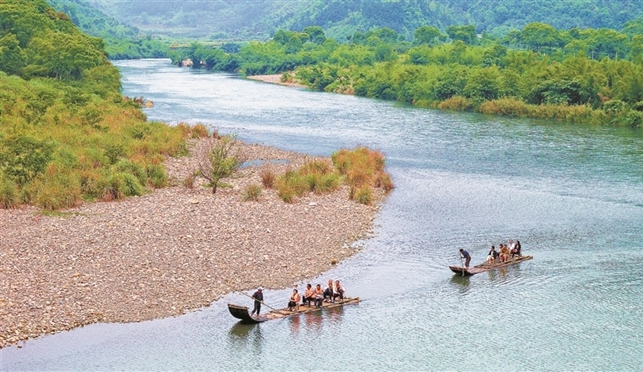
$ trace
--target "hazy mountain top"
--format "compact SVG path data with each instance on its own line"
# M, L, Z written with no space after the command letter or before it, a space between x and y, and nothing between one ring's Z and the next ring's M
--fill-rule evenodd
M621 29L624 23L631 19L643 16L643 0L612 1L600 0L85 0L115 18L137 27L143 32L193 37L230 38L267 38L280 28L300 30L307 26L316 25L323 27L329 36L341 39L358 31L363 32L373 28L388 27L409 37L418 26L433 25L443 29L450 25L475 24L478 32L486 31L504 35L511 28L520 29L530 22L545 22L559 29L580 28L608 28Z

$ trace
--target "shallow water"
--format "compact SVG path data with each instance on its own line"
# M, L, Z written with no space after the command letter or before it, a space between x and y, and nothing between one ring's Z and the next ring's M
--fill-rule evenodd
M638 370L643 359L643 311L640 305L643 297L643 132L639 130L554 123L427 110L351 96L328 94L249 81L230 75L175 68L165 60L117 61L124 77L124 94L152 99L156 107L146 110L150 120L202 122L224 133L237 133L241 139L317 155L328 155L337 148L364 145L383 150L396 187L376 220L375 237L362 243L363 251L311 283L339 277L352 295L363 297L363 303L319 315L307 315L250 326L238 325L227 312L226 302L251 305L245 295L231 294L206 309L175 318L132 324L99 324L26 342L21 349L13 347L0 350L0 370L91 370L172 369L245 370L249 369L412 370ZM469 248L475 262L484 260L488 246L512 239L520 239L524 251L535 259L511 267L466 278L452 275L446 266L460 263L456 249ZM284 305L290 289L265 292L267 304Z

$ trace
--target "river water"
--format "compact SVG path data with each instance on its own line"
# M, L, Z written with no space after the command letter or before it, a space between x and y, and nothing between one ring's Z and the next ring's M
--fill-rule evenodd
M250 370L318 369L346 370L640 370L643 355L643 131L626 128L599 127L435 111L356 97L307 91L244 80L235 76L174 67L166 60L117 61L124 78L124 94L152 99L156 107L146 110L149 119L170 122L202 122L222 133L236 133L243 140L318 155L330 155L335 149L363 145L382 150L396 186L376 219L375 234L357 255L310 282L342 279L350 295L360 296L364 302L335 311L267 322L257 326L241 326L227 313L226 302L251 305L246 297L234 293L202 310L179 317L132 324L98 324L26 342L21 349L13 347L0 350L0 368L7 370ZM474 263L484 260L489 245L519 238L525 252L535 259L505 269L463 278L453 275L446 266L460 263L457 249L465 248L472 252ZM271 290L264 293L267 304L283 305L290 290Z

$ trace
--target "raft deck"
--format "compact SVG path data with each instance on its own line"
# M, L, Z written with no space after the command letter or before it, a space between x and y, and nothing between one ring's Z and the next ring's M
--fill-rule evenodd
M459 266L448 266L454 273L464 276L470 276L502 267L518 263L524 261L533 259L533 256L518 256L501 263L489 264L484 263L477 265L472 268L466 268Z
M312 302L310 306L306 305L299 305L299 310L291 311L286 308L271 311L267 314L256 317L250 316L249 309L248 307L231 304L228 304L228 309L232 316L240 320L241 323L250 324L260 323L265 321L283 318L293 316L300 314L316 312L325 309L337 307L349 304L355 304L362 300L358 297L354 298L346 298L343 300L338 300L334 302L323 302L321 308L316 308Z

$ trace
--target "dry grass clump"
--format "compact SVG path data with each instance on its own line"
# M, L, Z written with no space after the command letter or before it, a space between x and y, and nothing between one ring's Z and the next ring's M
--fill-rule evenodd
M290 169L276 179L276 188L281 199L287 202L292 202L294 197L300 197L309 192L320 194L328 193L338 189L341 184L341 177L335 170L330 162L323 160L308 161L297 170Z
M242 194L242 200L245 201L258 201L262 191L262 187L256 184L252 184L247 186L246 186Z
M394 188L393 182L388 174L384 171L385 163L385 158L381 152L363 147L358 147L352 150L343 149L336 152L332 156L332 160L339 173L345 176L346 181L350 188L350 198L364 204L370 204L372 201L372 187L380 187L388 192Z
M458 96L454 96L443 101L438 104L438 108L444 110L468 111L472 110L474 107L474 102L471 100L464 97Z
M265 168L260 172L260 175L262 183L262 184L264 188L269 189L273 187L275 183L275 178L276 178L274 173L271 169Z

